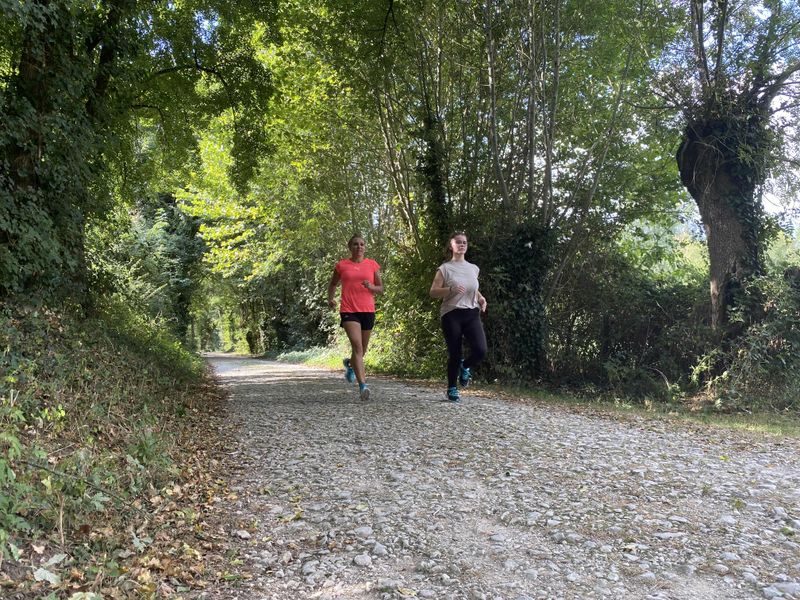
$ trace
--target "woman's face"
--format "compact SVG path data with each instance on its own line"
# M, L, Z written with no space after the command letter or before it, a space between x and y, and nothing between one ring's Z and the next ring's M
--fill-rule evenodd
M453 254L465 254L467 249L468 244L466 235L462 234L458 234L451 238L450 243L450 247Z
M364 239L360 238L353 238L349 243L349 248L351 252L353 258L363 257L365 250L365 243Z

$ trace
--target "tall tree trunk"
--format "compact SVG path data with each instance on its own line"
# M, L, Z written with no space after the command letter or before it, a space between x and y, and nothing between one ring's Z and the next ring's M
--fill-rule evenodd
M760 232L761 208L756 191L763 178L762 166L746 157L759 155L767 138L763 119L751 113L739 118L729 111L727 117L703 119L689 124L684 132L683 140L676 157L682 182L697 203L706 233L710 264L711 320L712 328L722 328L728 323L730 310L737 302L739 290L748 277L762 273Z
M447 200L445 183L444 150L441 139L441 125L438 119L429 106L423 118L422 139L424 143L424 150L420 159L419 170L428 193L425 206L430 226L436 238L435 242L438 247L443 247L449 238L450 216Z
M491 1L483 8L484 16L484 30L486 39L487 67L489 95L489 133L494 174L497 182L502 203L504 220L508 223L513 222L513 217L508 187L501 163L501 153L497 129L497 86L496 49L493 31L492 12L496 9Z
M782 135L770 121L775 98L797 83L800 63L788 40L797 39L800 23L782 2L771 3L766 17L749 35L754 43L741 43L742 32L750 31L752 15L750 5L723 0L707 3L702 0L689 0L689 24L693 53L690 71L693 75L693 93L685 106L686 125L676 158L682 182L698 205L706 232L710 263L711 321L713 328L736 334L730 327L730 309L745 299L739 292L748 277L762 273L761 238L763 217L759 193ZM760 318L757 302L746 302L742 307L747 318ZM781 110L791 109L789 101Z

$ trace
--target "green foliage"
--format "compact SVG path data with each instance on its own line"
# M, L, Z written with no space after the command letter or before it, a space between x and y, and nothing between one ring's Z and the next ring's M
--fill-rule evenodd
M643 240L637 241L635 237L624 239L621 248L609 248L603 253L580 256L579 267L564 283L565 288L550 308L550 337L549 356L556 379L579 387L592 382L622 397L657 400L670 400L693 388L687 373L713 342L704 318L706 308L704 270L686 262L678 245L669 250L653 251L652 245L656 237L649 231ZM635 251L640 245L644 252ZM694 245L690 244L684 248L693 249Z
M255 169L253 156L262 156L267 148L264 129L258 127L271 87L269 72L253 57L254 4L237 2L237 11L228 10L228 3L126 2L109 7L99 3L27 0L2 4L2 22L8 34L0 42L7 63L5 84L0 89L0 231L0 297L33 289L42 294L86 298L85 227L88 219L103 214L126 194L140 195L151 184L161 169L180 171L191 159L196 146L194 131L211 117L232 109L236 115L232 127L234 161L229 168L240 189ZM261 16L270 16L269 6L259 2Z
M784 232L778 232L774 237L765 254L765 266L767 274L774 276L782 276L785 270L791 267L800 265L800 240L796 236L791 236Z
M41 539L55 533L73 540L76 530L90 520L131 513L129 503L150 486L157 485L173 474L170 440L163 433L167 422L180 418L193 382L199 382L204 370L201 360L188 354L163 326L134 313L121 303L100 305L98 316L88 321L42 308L25 308L5 304L0 310L0 449L0 481L4 493L0 494L0 552L11 557L24 539Z
M481 288L490 308L485 318L485 325L489 350L487 361L477 372L486 372L489 379L534 381L546 375L547 335L547 318L542 296L546 276L553 264L554 231L540 226L527 225L493 236L490 246L479 241L471 248L472 258L481 268Z
M391 268L384 273L385 292L380 300L374 333L370 341L368 360L378 370L416 378L435 377L441 378L444 374L446 354L438 313L439 301L431 299L428 292L439 263L443 262L443 256L439 257L438 262L421 260L414 248L402 247L392 258Z
M141 200L132 212L117 211L105 219L92 221L87 233L87 254L93 291L96 296L111 295L128 305L134 314L156 315L179 339L186 339L190 323L190 307L192 296L198 287L202 274L201 261L204 245L198 234L199 226L196 220L181 212L172 196L163 195Z
M326 343L336 330L336 324L325 302L325 291L336 261L346 255L346 241L356 230L367 238L369 255L383 262L387 246L383 181L374 178L379 169L373 148L358 145L367 133L351 134L362 127L360 108L352 104L349 90L332 69L309 47L302 44L307 22L283 22L281 43L262 38L259 57L273 74L276 93L270 105L266 126L272 133L271 155L260 157L260 166L247 193L239 193L229 175L232 145L229 116L217 118L203 134L200 143L202 165L190 176L187 188L179 193L182 208L201 222L200 233L206 247L205 262L210 274L204 283L207 300L193 305L198 347L218 347L256 353L273 353Z
M240 299L239 325L247 332L246 337L250 353L280 352L325 344L328 339L331 325L327 316L328 310L324 303L324 291L330 274L320 269L304 271L304 265L290 263L279 273L252 281L248 288L248 296Z
M749 283L745 293L760 300L763 317L759 321L744 323L745 312L740 310L732 318L746 326L744 333L727 348L709 354L705 362L715 367L718 374L708 380L708 387L717 408L727 411L750 410L769 410L774 411L797 410L800 387L796 374L800 368L800 289L795 282L786 282L780 274L755 279Z
M32 525L22 516L28 511L30 504L27 499L32 491L31 485L25 481L18 481L15 469L17 463L28 449L20 439L21 429L25 422L25 415L17 405L18 392L11 390L2 399L0 406L0 450L0 489L4 490L0 496L0 554L5 555L10 549L10 534L15 531L29 531Z
M85 192L95 173L92 157L100 140L85 118L86 97L82 92L91 70L85 57L71 53L73 36L87 35L90 23L75 21L66 3L2 3L2 20L9 23L12 34L2 40L13 61L6 84L0 91L0 160L3 175L0 179L0 296L22 289L35 280L60 290L75 291L76 274L80 269L81 228L83 211L75 206L80 202L88 213L103 203L101 198L89 199Z

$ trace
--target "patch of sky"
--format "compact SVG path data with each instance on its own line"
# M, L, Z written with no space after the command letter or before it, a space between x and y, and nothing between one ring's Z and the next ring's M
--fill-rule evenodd
M195 21L197 29L197 34L202 41L207 44L212 44L215 38L216 32L219 26L219 15L213 12L199 11L195 16Z
M758 5L759 4L749 7L749 10L752 16L761 21L765 21L772 16L772 12L769 8L762 4Z

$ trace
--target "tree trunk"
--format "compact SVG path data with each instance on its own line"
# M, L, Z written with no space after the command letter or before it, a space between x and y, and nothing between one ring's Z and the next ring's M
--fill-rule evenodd
M437 247L444 247L449 237L450 218L445 187L444 149L441 140L439 120L429 107L423 118L423 128L421 134L424 144L424 148L418 169L428 193L426 200L426 212L430 226L434 234Z
M730 309L737 304L742 285L749 277L762 273L760 232L761 218L760 203L755 193L762 179L762 170L759 165L745 157L758 155L759 145L765 130L760 119L751 117L744 119L733 117L695 121L687 127L676 158L682 182L697 203L706 233L710 265L711 323L713 328L718 329L728 325Z

